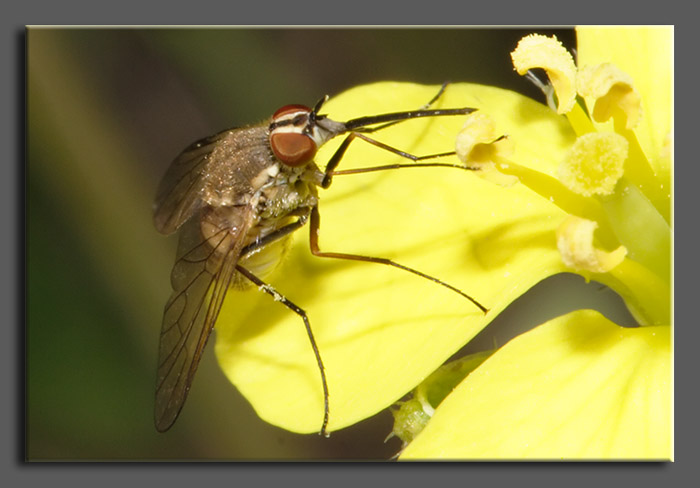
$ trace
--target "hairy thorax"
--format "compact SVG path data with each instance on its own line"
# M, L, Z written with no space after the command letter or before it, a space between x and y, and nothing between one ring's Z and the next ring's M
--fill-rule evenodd
M245 254L240 256L238 263L262 278L275 268L288 248L290 234L284 235L284 228L299 218L304 218L317 203L317 189L323 178L323 174L313 162L301 167L289 167L279 162L269 151L269 146L265 141L266 135L253 131L244 134L246 143L244 147L234 143L226 146L227 156L236 163L225 169L219 167L208 172L203 199L207 207L200 226L203 237L214 247L214 252L230 248L231 241L235 240L239 251L246 250ZM276 232L281 233L279 237L264 245L256 246L266 237ZM232 285L238 287L246 281L234 276ZM248 156L244 163L237 160L244 149Z
M290 168L278 163L267 168L264 175L260 174L260 181L265 180L250 202L257 205L257 222L250 230L246 239L246 245L252 244L292 223L296 219L307 216L311 208L317 204L317 187L323 175L313 163L301 168ZM288 250L291 234L288 234L260 248L253 248L252 252L242 257L241 264L260 277L265 277L274 269Z

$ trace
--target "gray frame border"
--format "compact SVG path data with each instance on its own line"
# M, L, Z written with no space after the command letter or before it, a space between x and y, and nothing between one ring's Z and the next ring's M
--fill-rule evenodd
M558 2L495 2L473 5L462 2L431 1L426 7L394 9L393 5L359 0L331 5L327 2L300 2L274 5L250 2L243 8L234 2L199 1L196 7L169 5L124 0L108 4L77 0L61 2L30 1L8 5L2 19L5 48L1 54L7 75L2 77L2 113L11 115L3 118L1 135L6 156L1 167L2 222L9 231L2 240L2 308L6 318L0 340L6 351L2 378L7 394L1 405L3 416L3 476L11 486L101 486L136 481L143 486L191 486L198 484L310 485L331 483L351 486L370 479L378 485L386 483L414 486L447 482L478 484L523 483L581 485L604 479L606 484L633 483L637 486L660 485L670 477L679 481L694 474L694 465L688 462L697 443L696 380L691 372L697 368L691 348L697 344L698 327L683 327L675 341L676 425L682 426L675 437L676 463L583 463L579 464L523 463L374 465L370 464L292 464L180 465L121 463L64 464L24 463L24 357L23 325L24 313L24 146L25 108L23 95L25 83L24 25L137 24L204 25L227 18L239 25L282 24L311 25L367 24L406 25L454 23L457 18L469 23L558 25L573 23L649 23L674 24L679 19L694 19L689 7L687 16L674 1L654 5L654 9L638 5L631 7L596 1L578 5L571 18L555 18ZM684 251L696 240L683 234L697 226L683 226L676 240L676 262L683 263L675 279L675 324L692 324L685 303L691 302L691 275L698 263ZM697 167L685 164L675 181L675 220L681 222L696 210L695 192L684 187L693 181ZM684 55L698 43L688 35L692 30L676 24L676 68L683 74L692 65ZM692 76L676 76L680 103L675 120L686 122L698 97L682 98L685 84ZM682 155L686 149L684 133L696 125L676 122L676 153Z

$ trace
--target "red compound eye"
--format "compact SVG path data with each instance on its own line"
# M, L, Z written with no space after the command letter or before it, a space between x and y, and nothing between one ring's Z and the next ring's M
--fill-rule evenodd
M294 167L303 165L312 160L317 150L316 142L309 136L304 134L308 120L308 115L313 111L307 106L294 104L283 106L275 112L272 118L272 129L270 135L270 145L276 157L286 165Z
M270 137L270 145L276 157L285 165L294 167L302 165L312 160L316 153L317 148L315 142L310 137L298 132L273 132Z

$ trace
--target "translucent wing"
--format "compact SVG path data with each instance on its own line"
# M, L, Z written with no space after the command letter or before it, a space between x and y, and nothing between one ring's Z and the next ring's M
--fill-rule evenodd
M170 428L175 421L185 401L203 351L214 325L230 283L243 245L243 239L251 225L251 210L247 207L229 208L239 225L223 228L206 240L201 233L201 220L215 214L215 210L192 219L183 227L178 247L177 258L171 274L172 293L165 307L160 339L155 408L155 427L162 432Z
M163 234L170 234L175 231L202 206L201 194L206 167L209 162L215 148L232 130L227 130L200 140L187 147L171 164L161 182L156 197L154 219L156 229Z

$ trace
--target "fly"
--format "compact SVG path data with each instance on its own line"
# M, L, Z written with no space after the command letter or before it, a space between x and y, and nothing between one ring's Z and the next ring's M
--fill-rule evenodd
M329 417L329 394L324 367L306 312L262 280L279 260L279 256L268 256L273 243L280 244L308 222L310 227L310 250L314 256L379 263L401 269L430 280L463 296L485 313L487 309L472 297L441 280L384 258L320 251L318 244L320 222L318 188L329 188L333 176L408 167L442 166L471 169L459 164L420 161L455 154L448 152L419 157L396 149L365 135L405 120L423 117L464 115L473 112L473 108L429 109L445 90L444 84L438 94L422 109L355 118L345 122L334 121L319 113L327 95L312 109L302 105L288 105L277 110L269 120L261 124L226 130L190 145L172 163L160 184L155 202L154 223L159 232L168 235L180 230L176 259L171 275L172 293L165 306L160 339L155 402L155 425L159 432L167 431L177 419L186 399L203 352L228 290L254 285L297 314L303 321L319 369L324 395L324 415L320 433L325 436ZM413 162L341 171L336 169L349 145L356 137ZM319 146L340 135L347 136L322 171L313 160Z

